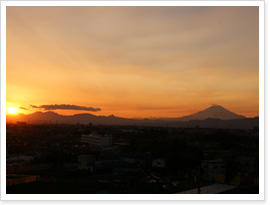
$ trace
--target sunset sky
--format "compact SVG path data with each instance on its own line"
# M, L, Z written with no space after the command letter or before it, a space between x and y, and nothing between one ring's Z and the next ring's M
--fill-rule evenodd
M69 115L80 113L90 113L96 115L112 115L131 118L158 117L179 117L192 114L205 109L214 104L218 104L231 111L247 117L254 117L259 115L259 7L184 7L178 6L168 7L23 7L7 6L6 13L6 101L8 107L16 107L18 111L26 114L38 111L53 111L60 114Z

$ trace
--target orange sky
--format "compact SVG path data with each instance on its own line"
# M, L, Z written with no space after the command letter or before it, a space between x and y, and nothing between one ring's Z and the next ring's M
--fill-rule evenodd
M214 104L218 104L235 113L249 117L259 116L259 7L253 7L7 7L6 30L6 96L7 106L24 107L18 111L26 114L38 111L49 111L44 109L34 108L30 106L55 105L64 104L95 108L100 108L100 111L72 110L58 109L53 111L60 114L69 115L79 113L90 113L96 115L113 115L123 117L179 117L200 111Z

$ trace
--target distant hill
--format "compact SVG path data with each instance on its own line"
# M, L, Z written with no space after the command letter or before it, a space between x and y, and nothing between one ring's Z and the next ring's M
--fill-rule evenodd
M106 124L125 124L129 122L130 121L135 121L132 119L128 119L116 117L112 115L110 116L98 116L90 114L77 114L70 116L59 115L59 114L49 111L51 112L36 112L32 114L26 115L22 114L14 115L7 115L6 118L7 122L8 122L12 121L13 123L17 121L24 121L31 124L40 123L55 124L66 123L70 124L81 123Z
M26 115L22 114L14 115L7 115L6 117L7 123L15 123L18 121L24 121L28 123L35 124L39 123L56 124L76 124L74 123L86 124L91 123L95 125L127 125L150 126L160 126L183 127L194 127L198 126L204 128L223 128L229 129L233 128L242 129L247 129L259 126L259 117L251 118L247 118L243 116L235 114L224 108L221 106L215 105L197 113L191 115L178 118L154 119L130 119L113 116L98 116L90 114L78 114L70 116L66 116L60 115L54 112L37 112L32 114Z

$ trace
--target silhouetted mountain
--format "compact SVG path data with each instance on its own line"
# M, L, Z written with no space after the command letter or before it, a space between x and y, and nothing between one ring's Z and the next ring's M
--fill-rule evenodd
M176 120L176 119L180 121L201 120L204 120L209 118L225 120L240 119L244 119L247 117L240 115L238 115L230 111L219 105L214 105L204 110L191 115L186 116L174 119Z
M186 119L191 116L201 116L206 113L210 113L216 117L225 116L229 116L239 117L240 119L225 120L214 118L209 118L202 120L192 120L186 121L178 120L182 118L158 119L131 119L116 117L114 115L106 116L97 116L90 114L78 114L70 116L65 116L52 112L37 112L32 114L26 115L22 114L14 115L7 115L6 118L8 123L15 123L18 121L24 121L33 124L39 123L56 124L63 124L61 123L70 124L76 124L74 123L86 124L91 123L95 125L99 124L108 125L127 125L150 126L160 126L183 127L191 127L212 128L237 129L249 129L259 126L259 117L251 118L246 118L242 116L237 115L221 107L213 106L203 111L190 116L182 117Z
M24 121L30 123L46 123L50 124L63 123L73 123L71 124L79 123L83 124L83 123L104 124L109 125L130 124L134 124L138 120L122 118L113 116L114 115L108 116L97 116L90 114L77 114L70 116L63 116L51 111L49 112L36 112L32 114L26 115L22 114L14 115L7 115L6 118L7 122L11 122L15 123L17 121Z

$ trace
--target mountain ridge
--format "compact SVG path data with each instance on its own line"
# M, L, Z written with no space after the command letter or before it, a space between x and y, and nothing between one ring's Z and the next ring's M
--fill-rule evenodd
M244 129L259 126L259 117L251 118L247 118L244 116L236 114L226 109L221 106L214 105L204 110L191 115L185 116L178 118L160 118L150 119L146 118L142 119L137 119L117 117L113 115L105 116L98 116L86 113L78 114L73 115L69 116L60 115L56 113L51 111L47 112L38 112L27 115L22 114L14 115L6 115L7 122L15 121L25 121L31 124L40 123L47 123L52 124L56 123L69 124L74 124L78 123L82 124L88 124L90 123L100 125L98 124L109 125L127 125L150 126L163 126L182 127L197 126L201 127L234 128L239 128Z

